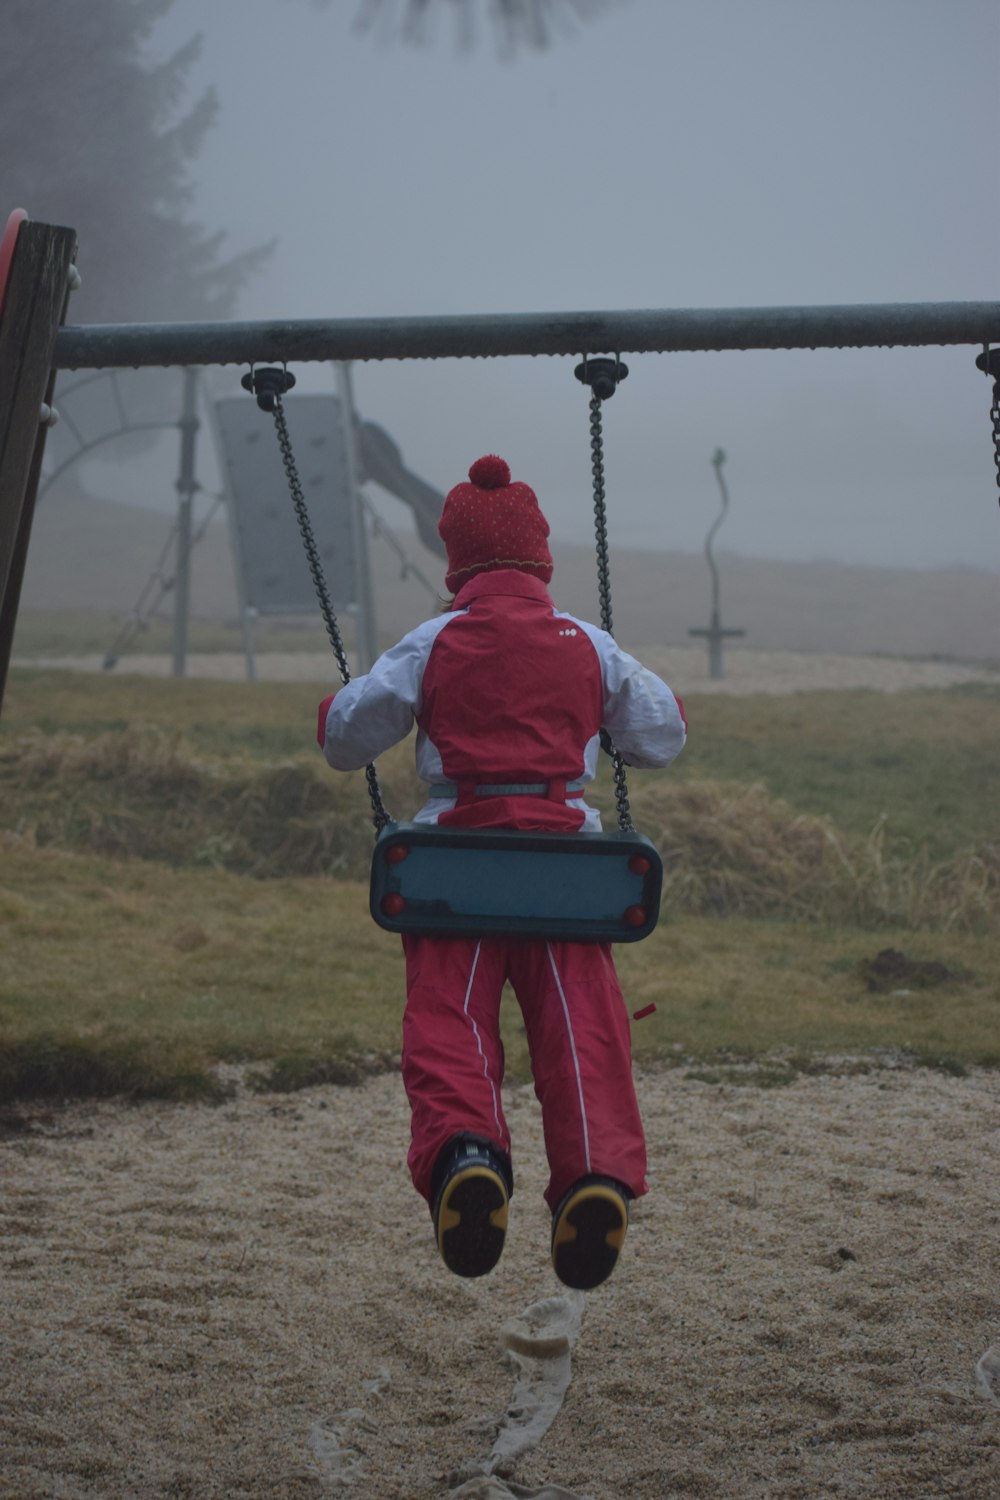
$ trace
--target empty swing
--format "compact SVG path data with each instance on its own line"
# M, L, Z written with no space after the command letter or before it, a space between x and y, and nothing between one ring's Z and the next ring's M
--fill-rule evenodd
M613 762L618 831L569 833L451 827L394 821L384 806L374 764L364 767L376 834L370 876L370 911L377 925L393 933L500 936L607 943L637 941L652 932L658 920L663 874L662 860L654 844L632 824L624 759L602 730L602 746ZM319 606L343 684L350 682L349 665L315 542L281 399L296 381L286 367L251 368L241 382L274 421L285 472ZM602 629L613 634L603 466L602 406L629 372L618 358L584 358L574 374L590 388L590 427L598 578Z

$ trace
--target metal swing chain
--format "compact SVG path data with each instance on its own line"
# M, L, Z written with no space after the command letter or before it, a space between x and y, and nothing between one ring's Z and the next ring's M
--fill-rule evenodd
M993 381L992 394L992 403L990 411L994 448L994 459L998 491L1000 491L1000 376ZM1000 494L998 494L998 504L1000 504Z
M592 384L590 402L590 424L597 568L602 627L613 636L613 626L610 585L610 570L604 478L602 414L602 398ZM623 832L635 832L630 809L626 772L624 759L608 736L602 733L602 744L612 760L619 829ZM584 373L580 378L587 380L588 361L585 356L583 364Z
M983 344L983 352L975 359L976 367L993 380L990 414L994 448L994 458L997 486L1000 491L1000 349L991 349L988 342Z
M590 424L597 568L602 627L613 636L613 624L610 585L610 568L604 475L602 405L600 397L592 390L590 400Z
M328 636L332 646L343 685L348 684L351 676L344 646L323 571L294 456L280 394L275 394L271 408L284 467L313 583ZM368 763L364 768L377 836L392 820L382 801L381 792L374 764Z

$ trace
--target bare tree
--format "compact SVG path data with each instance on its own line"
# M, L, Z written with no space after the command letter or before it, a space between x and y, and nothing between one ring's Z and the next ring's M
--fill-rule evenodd
M355 29L362 33L379 32L386 36L399 35L407 43L421 44L430 38L435 21L446 12L451 12L460 45L468 49L474 45L483 20L494 29L501 54L511 57L521 47L531 50L543 50L559 37L571 33L576 23L590 19L617 0L360 0Z

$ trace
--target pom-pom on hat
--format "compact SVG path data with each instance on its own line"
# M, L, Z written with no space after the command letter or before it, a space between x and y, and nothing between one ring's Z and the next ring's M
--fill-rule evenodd
M550 529L532 489L524 483L511 483L509 464L496 455L487 455L474 462L468 473L469 482L457 485L446 497L438 529L447 549L448 563L446 586L452 594L477 573L510 568L524 571L548 584L554 567L547 542Z

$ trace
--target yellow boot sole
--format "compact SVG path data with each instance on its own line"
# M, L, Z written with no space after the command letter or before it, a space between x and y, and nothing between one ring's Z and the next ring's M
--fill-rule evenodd
M569 1195L559 1208L553 1227L552 1260L556 1274L565 1285L575 1289L590 1290L604 1282L613 1271L623 1247L628 1224L628 1212L626 1200L614 1187L603 1183L587 1183Z
M498 1262L504 1246L508 1220L508 1191L501 1176L484 1165L473 1165L459 1171L446 1183L437 1207L435 1225L438 1248L444 1262L453 1273L466 1278L486 1275Z

